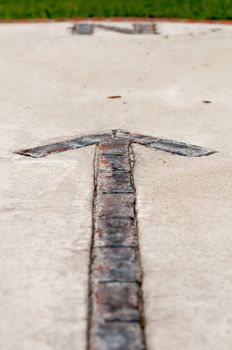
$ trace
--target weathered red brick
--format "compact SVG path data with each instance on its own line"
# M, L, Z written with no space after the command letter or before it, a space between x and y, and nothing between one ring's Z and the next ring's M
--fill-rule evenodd
M101 220L103 216L104 217L121 217L134 218L135 213L134 212L134 195L132 194L98 194L96 200L97 202L95 206L94 214L96 215L97 219L97 220Z
M136 283L122 283L114 282L112 283L98 283L94 284L93 289L93 311L95 319L101 318L105 321L115 321L139 322L139 285Z
M134 189L132 184L131 181L130 174L129 172L119 171L115 171L113 174L103 173L102 172L98 174L98 179L97 190L102 193L133 193Z
M113 323L108 322L106 323L94 323L94 324L91 330L90 345L90 350L145 350L145 346L143 340L143 336L142 329L140 323L113 322Z
M95 220L95 229L94 246L137 246L137 236L135 230L135 226L134 219L127 217L105 217L100 220Z
M94 248L93 252L92 273L94 280L99 281L132 282L140 282L140 276L138 266L136 250L134 247L120 247L114 248L104 247L102 248Z

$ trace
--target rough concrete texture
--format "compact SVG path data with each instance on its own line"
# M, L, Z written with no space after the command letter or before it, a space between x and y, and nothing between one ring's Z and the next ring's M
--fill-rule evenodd
M160 35L136 36L97 31L92 37L70 35L70 23L50 24L1 25L0 30L0 111L1 231L0 343L3 350L36 350L85 349L88 264L91 229L91 207L93 183L93 147L50 156L45 159L26 159L11 153L17 150L32 147L54 140L115 128L182 141L218 150L219 154L192 160L136 146L136 183L138 202L139 229L144 277L145 311L147 326L147 340L149 349L168 350L230 350L232 345L231 323L232 319L232 271L230 260L232 251L230 229L232 223L230 211L231 201L231 111L232 107L231 42L232 30L231 26L162 23L158 25ZM122 96L116 99L106 98L114 95Z
M17 350L78 349L81 343L84 349L86 326L86 307L87 297L89 245L91 233L91 223L92 165L93 161L92 148L81 150L79 159L71 155L52 157L48 160L13 159L2 159L0 168L1 184L1 206L0 213L1 223L0 306L0 343L3 350Z
M136 146L137 162L135 180L137 184L138 216L141 249L142 253L142 264L144 271L144 294L147 325L146 329L149 349L188 350L222 349L227 350L231 349L232 343L231 325L232 321L232 274L231 263L232 247L231 228L232 224L231 209L232 188L231 183L231 155L223 153L203 158L192 159L156 152Z

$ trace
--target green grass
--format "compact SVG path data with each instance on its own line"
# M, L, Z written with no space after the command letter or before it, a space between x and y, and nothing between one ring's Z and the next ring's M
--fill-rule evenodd
M0 0L0 19L15 19L26 18L30 19L41 18L57 18L90 17L109 17L113 16L126 17L173 17L180 18L203 19L232 19L232 0L59 0L45 0L41 1L33 0Z

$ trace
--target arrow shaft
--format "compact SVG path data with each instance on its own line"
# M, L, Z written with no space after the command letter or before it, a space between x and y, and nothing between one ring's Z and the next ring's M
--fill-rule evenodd
M97 148L95 174L95 188L93 208L93 214L94 222L90 269L89 317L88 350L112 349L129 350L145 350L142 307L141 271L138 246L137 223L135 206L136 202L136 195L133 180L133 158L130 145L126 141L113 140L108 143L100 144Z

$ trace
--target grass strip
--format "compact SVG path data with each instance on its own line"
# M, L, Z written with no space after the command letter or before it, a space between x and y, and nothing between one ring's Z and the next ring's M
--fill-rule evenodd
M34 0L0 0L0 19L30 19L43 18L52 19L82 17L84 18L99 17L155 17L178 18L201 19L232 19L232 0L87 0L44 0L40 1Z

